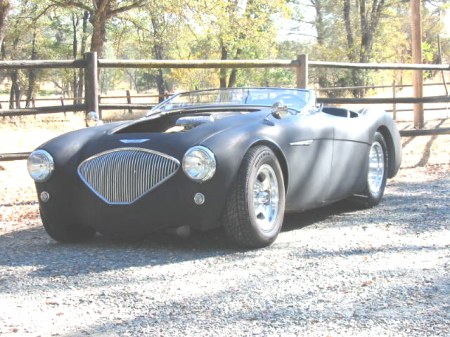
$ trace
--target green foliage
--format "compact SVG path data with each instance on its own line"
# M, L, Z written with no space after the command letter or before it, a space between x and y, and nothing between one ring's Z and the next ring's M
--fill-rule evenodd
M108 16L105 25L104 57L111 59L169 59L190 60L213 59L295 59L300 54L309 54L310 60L352 62L411 63L411 14L409 1L321 0L169 0L163 1L125 0L111 1L111 9L131 7ZM3 60L33 59L80 59L90 48L95 27L92 23L96 12L92 1L69 2L60 0L11 0L12 5L3 44ZM102 91L123 88L146 92L156 89L167 91L197 89L223 85L246 86L294 86L296 73L291 69L275 69L230 69L221 71L216 69L108 69L101 72L100 82ZM450 0L431 0L423 4L423 49L424 61L431 63L450 61L450 36L444 24ZM359 72L340 69L310 68L310 84L316 87L348 86L361 83L370 84L403 83L411 77L411 71L371 71ZM33 85L35 93L50 82L65 96L74 96L82 83L82 78L76 69L58 70L16 71L1 71L0 76L16 82L19 95L24 95ZM365 28L362 22L373 18L376 3L381 4L379 19L370 31L373 35L373 43L363 44ZM295 34L282 37L278 36L279 27L291 27ZM349 5L350 17L345 20L344 3ZM443 60L439 56L438 39L441 45Z

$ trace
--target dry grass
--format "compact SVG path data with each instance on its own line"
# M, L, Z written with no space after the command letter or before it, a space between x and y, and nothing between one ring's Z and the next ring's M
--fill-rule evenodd
M41 225L38 210L38 204L33 182L26 171L26 160L8 162L0 162L0 235L8 235L8 233ZM410 182L425 182L438 179L450 171L450 135L442 135L440 136L431 136L409 137L402 139L404 155L401 169L399 173L389 184L393 184L397 181ZM74 116L69 123L53 122L44 123L31 117L0 121L0 153L23 152L31 151L42 143L65 132L84 127L84 119ZM450 128L450 119L435 119L427 122L427 128ZM404 121L398 124L400 130L412 128L412 122Z

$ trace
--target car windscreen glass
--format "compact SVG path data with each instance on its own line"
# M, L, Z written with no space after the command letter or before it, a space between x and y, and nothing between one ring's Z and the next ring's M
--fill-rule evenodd
M218 106L232 105L235 106L271 106L276 102L282 101L287 107L295 110L300 111L307 105L311 103L312 98L310 90L277 88L226 88L224 89L217 89L188 92L177 94L159 104L147 113L147 116L157 113L162 113L185 108L195 107Z

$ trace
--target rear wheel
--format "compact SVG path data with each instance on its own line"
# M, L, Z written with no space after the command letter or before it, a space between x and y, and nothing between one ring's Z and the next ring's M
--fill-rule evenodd
M385 140L382 134L376 131L374 140L371 146L368 159L369 163L368 172L366 182L366 186L364 191L364 195L367 196L367 203L369 207L378 205L382 198L385 190L387 178L388 161L389 157Z
M82 241L87 239L95 235L96 231L92 228L87 226L72 223L70 224L65 224L55 223L49 220L42 211L40 212L43 225L45 229L49 236L58 241L64 243L73 243Z
M223 220L225 230L228 236L241 247L258 248L267 246L273 243L281 229L284 216L285 202L285 192L282 172L277 159L273 152L267 146L256 146L248 151L243 160L225 210Z

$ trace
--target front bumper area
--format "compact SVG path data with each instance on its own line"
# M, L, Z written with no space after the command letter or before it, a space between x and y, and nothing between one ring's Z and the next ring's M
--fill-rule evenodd
M51 198L46 202L39 200L41 212L46 219L56 225L70 223L88 226L102 233L123 236L134 236L153 232L163 228L179 227L187 225L194 229L207 229L217 226L223 209L225 205L228 189L217 186L219 179L215 179L203 184L194 183L187 178L180 169L174 176L133 202L125 204L111 204L102 199L77 176L71 179L71 183L64 179L53 179L46 183L36 184L38 195L45 190ZM198 193L202 193L205 197L205 203L198 205L194 200L194 196Z

